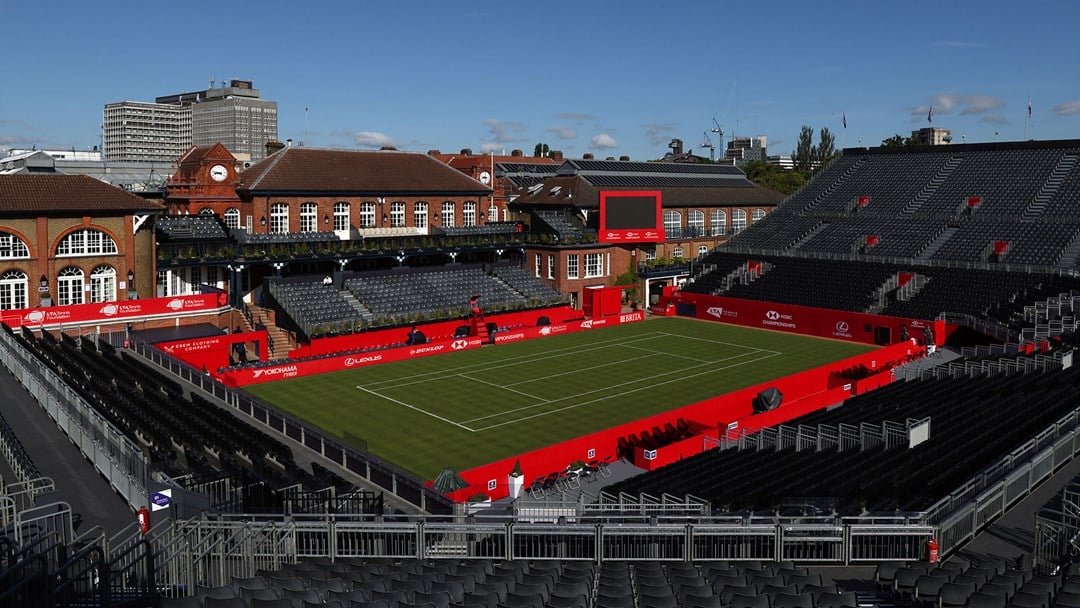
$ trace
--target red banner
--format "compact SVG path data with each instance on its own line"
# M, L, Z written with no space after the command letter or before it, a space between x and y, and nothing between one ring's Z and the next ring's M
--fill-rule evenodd
M414 346L391 348L368 352L284 363L278 365L230 370L223 373L221 378L228 386L242 386L271 381L312 375L372 365L478 348L484 344L483 339L476 337L462 338L448 338ZM636 311L606 318L578 320L536 327L525 327L495 334L495 343L500 344L591 329L608 325L616 325L644 320L644 312Z
M199 294L185 296L117 301L111 302L3 311L0 315L0 320L13 328L24 326L33 327L68 325L109 324L155 317L171 317L209 312L226 305L226 294Z

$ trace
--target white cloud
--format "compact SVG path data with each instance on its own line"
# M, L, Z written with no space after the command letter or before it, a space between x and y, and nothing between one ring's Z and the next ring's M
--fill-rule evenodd
M484 125L488 126L491 133L496 143L508 143L524 141L528 138L520 134L525 132L526 128L522 123L513 121L504 121L492 118L482 121Z
M555 115L559 118L568 120L583 121L593 120L598 117L592 114L584 113L566 112L562 112Z
M482 144L481 149L482 153L486 154L491 153L500 153L505 150L505 147L495 142L491 142Z
M545 129L546 132L554 133L560 140L571 140L576 139L577 135L576 130L570 127L560 126L555 126Z
M675 132L675 126L671 124L645 124L646 136L651 143L655 145L665 145L670 142L671 134Z
M1060 116L1069 116L1080 115L1080 100L1075 100L1058 105L1053 108L1054 113Z
M611 135L605 134L598 134L591 139L590 145L590 149L600 150L605 149L612 149L618 146L617 142Z
M929 104L917 106L912 110L912 122L916 122L920 119L924 119L932 106L935 115L942 114L950 114L955 110L959 110L961 115L970 115L986 113L1004 106L1004 102L999 98L994 96L977 94L939 94L931 97Z
M998 124L1008 124L1008 120L1002 114L998 113L993 113L982 117L979 121L985 123Z
M396 147L394 140L383 133L366 131L361 131L353 134L354 143L360 147L377 149L386 146L391 146Z

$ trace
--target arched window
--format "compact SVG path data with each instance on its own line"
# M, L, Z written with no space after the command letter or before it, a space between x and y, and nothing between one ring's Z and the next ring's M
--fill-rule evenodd
M472 201L463 202L462 222L462 226L470 227L476 225L477 216L476 211L476 203Z
M73 232L64 237L57 246L56 255L62 257L93 255L112 255L117 254L118 250L116 243L105 233L99 230L91 229L81 229Z
M94 303L116 301L117 285L115 268L107 265L100 265L93 269L90 276L90 301Z
M376 220L375 203L370 201L361 202L361 206L359 214L359 228L374 228Z
M705 221L705 213L699 210L691 210L688 214L688 236L696 237L704 235Z
M198 215L203 216L214 216L215 214L214 210L209 207L204 207L199 209Z
M698 248L698 256L700 257L708 253L708 247L704 245L700 245Z
M671 210L666 210L663 215L664 227L667 237L678 238L682 236L682 215L679 211Z
M240 211L236 208L227 208L224 214L224 218L226 227L232 229L240 228Z
M496 204L492 203L488 206L487 219L488 222L498 222L498 208Z
M84 273L82 269L77 267L66 267L59 272L57 280L57 304L61 306L80 304L84 303Z
M404 227L406 223L405 203L400 201L396 202L392 202L390 215L391 227Z
M441 225L444 227L453 227L455 219L455 210L456 204L451 201L446 201L442 203L441 220Z
M737 234L747 227L747 218L746 211L741 209L732 210L732 233Z
M0 310L10 310L28 308L28 283L27 276L22 270L12 269L0 275Z
M428 203L424 201L414 203L414 227L419 230L427 230L428 226Z
M0 232L0 259L26 259L30 257L28 248L24 242L18 237L12 234Z
M289 204L282 202L272 203L270 210L270 233L289 233Z
M723 236L727 234L727 215L725 211L721 210L712 210L710 216L710 235L715 236Z
M334 204L334 212L333 227L334 231L348 231L350 228L351 205L347 202L338 202Z
M759 208L755 208L752 213L752 222L755 223L762 219L766 216L766 210Z
M300 221L299 228L300 232L316 232L318 229L317 204L314 202L305 202L300 205Z

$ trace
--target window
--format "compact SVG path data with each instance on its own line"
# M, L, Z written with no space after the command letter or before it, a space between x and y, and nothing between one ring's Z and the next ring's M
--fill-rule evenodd
M656 253L655 249L650 249L652 250L645 250L645 257L646 261L651 261L656 259Z
M300 232L315 232L318 230L317 225L318 220L317 215L317 204L313 202L303 202L300 207L300 223L299 228Z
M579 279L579 254L569 254L566 259L567 267L567 279Z
M585 278L594 278L604 276L603 269L603 257L601 253L590 253L585 255Z
M27 276L23 271L12 269L0 276L0 310L8 310L29 308L28 295L28 283Z
M80 304L84 302L83 297L84 273L81 268L73 267L66 267L60 271L57 280L57 304L61 306Z
M683 258L683 251L682 247L675 247L672 254L674 258L679 259Z
M215 216L214 210L208 207L204 207L198 210L198 216Z
M759 221L764 218L766 215L765 209L757 208L752 211L752 222L755 223Z
M699 210L691 210L688 215L688 230L689 236L696 237L704 235L705 221L705 213Z
M444 227L454 227L455 203L450 201L446 201L442 203L441 224Z
M702 256L706 255L708 252L708 247L704 245L702 245L698 247L698 252L697 252L699 257Z
M224 214L224 218L226 227L232 229L236 229L240 227L240 211L236 208L227 208Z
M463 204L462 225L467 227L476 225L477 216L476 211L476 203L472 201L468 201Z
M672 210L666 210L663 215L664 221L664 227L665 231L669 237L680 237L682 233L682 216L680 212Z
M28 248L19 237L11 234L0 232L0 259L21 259L30 258Z
M115 254L119 251L114 241L106 233L93 229L83 229L71 233L62 239L57 247L56 256L69 256Z
M426 230L428 227L428 203L423 201L414 203L414 227L420 230Z
M338 232L350 230L351 205L347 202L335 202L334 207L333 230Z
M746 210L737 209L732 211L732 233L737 234L747 227L747 223Z
M725 211L721 210L714 210L711 212L710 223L710 236L724 236L727 232L727 215Z
M488 207L487 216L487 222L498 222L498 207L493 203Z
M107 265L102 265L93 269L90 279L91 283L90 297L90 301L94 303L116 301L117 285L115 269Z
M537 253L535 256L535 277L540 278L541 276L541 254Z
M220 287L219 282L219 271L218 267L211 265L206 267L206 284L215 287Z
M555 271L555 255L549 254L547 258L547 279L555 279L554 269Z
M289 207L287 203L281 202L271 204L270 215L270 233L289 233Z
M405 203L400 201L391 203L391 209L390 218L392 227L405 227L406 223Z
M376 206L374 202L367 201L361 203L361 207L359 213L359 228L375 228L376 214L375 210Z

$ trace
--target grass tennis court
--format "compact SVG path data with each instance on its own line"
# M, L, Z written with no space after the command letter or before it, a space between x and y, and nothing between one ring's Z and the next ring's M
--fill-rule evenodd
M425 479L431 479L446 465L461 471L492 461L661 412L871 350L869 346L680 318L657 318L642 322L562 335L246 387L253 394L340 437L347 433L366 440L370 451Z

